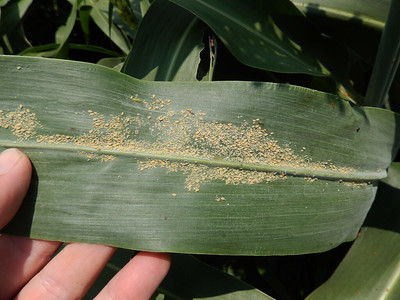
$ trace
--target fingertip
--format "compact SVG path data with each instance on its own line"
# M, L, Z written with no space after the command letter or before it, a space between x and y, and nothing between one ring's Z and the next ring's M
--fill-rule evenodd
M16 213L24 198L29 187L32 171L32 167L29 158L22 152L14 148L3 151L0 155L0 228L4 227L12 218Z

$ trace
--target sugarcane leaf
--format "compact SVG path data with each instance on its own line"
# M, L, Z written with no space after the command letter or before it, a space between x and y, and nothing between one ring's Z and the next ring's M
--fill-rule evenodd
M259 0L243 1L221 1L199 0L193 1L173 0L171 1L183 7L193 13L210 26L221 39L232 53L242 62L250 66L262 69L279 72L304 73L315 75L330 75L344 83L348 80L343 72L347 69L348 59L346 49L321 34L318 30L290 1L286 0L277 2L272 0L264 1Z
M304 11L324 14L326 17L340 18L344 20L349 19L357 19L370 26L375 26L383 28L389 10L390 0L385 0L377 2L373 0L368 0L360 2L358 1L334 0L296 0L292 1L298 8Z
M89 0L85 2L87 6L91 6L92 7L90 15L91 17L98 27L101 30L115 43L124 54L128 53L130 49L130 43L127 37L109 18L108 12L109 6L109 1L102 0L98 1Z
M197 71L200 60L200 53L204 47L202 40L204 32L207 27L196 17L182 8L168 1L159 1L152 4L141 23L132 48L128 56L123 69L124 73L140 79L163 81L182 80L191 81L196 80ZM175 16L172 20L170 16Z
M382 183L379 187L377 197L357 239L330 279L311 294L307 299L356 299L361 297L375 299L397 299L400 292L400 271L399 267L400 257L400 223L398 217L400 210L400 190Z
M170 257L172 258L171 269L166 277L159 287L159 292L170 299L259 299L274 299L244 282L238 279L233 276L216 269L202 262L191 255L178 254L174 254Z
M141 81L102 66L76 62L38 58L0 56L0 79L2 83L0 149L18 147L27 153L33 163L35 171L30 191L20 211L4 232L44 239L108 244L120 247L142 250L194 253L265 255L305 253L323 251L355 238L375 196L376 181L386 176L386 170L398 148L398 114L382 109L354 107L337 96L289 85L253 82L157 82Z
M24 0L22 1L6 3L9 1L0 2L1 13L0 26L0 36L7 35L14 31L16 27L20 24L22 19L32 2L32 0Z
M385 183L388 185L397 189L400 189L400 162L392 162L388 170L388 177L387 177L381 180Z

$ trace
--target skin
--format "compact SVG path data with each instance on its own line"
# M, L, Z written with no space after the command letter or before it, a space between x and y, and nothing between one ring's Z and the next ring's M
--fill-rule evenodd
M16 236L0 235L0 299L63 299L80 299L85 295L116 249L110 246L72 243L68 245L53 258L53 254L60 246L61 242L37 240ZM150 298L169 270L170 264L169 254L140 252L120 270L95 299L146 299ZM4 227L14 216L22 202L30 184L32 166L27 156L17 149L9 149L0 154L0 228Z

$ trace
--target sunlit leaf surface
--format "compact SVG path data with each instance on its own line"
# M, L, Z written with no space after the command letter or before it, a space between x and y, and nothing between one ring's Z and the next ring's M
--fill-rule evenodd
M386 176L386 169L398 147L393 141L396 135L395 126L398 116L387 110L355 107L335 96L294 86L253 82L176 83L141 81L107 68L85 63L22 57L0 57L0 79L2 83L0 125L0 149L17 146L28 154L36 170L30 192L19 214L5 230L10 233L26 235L36 238L108 244L128 248L162 251L195 253L281 255L323 251L355 238L375 196L376 188L375 181Z

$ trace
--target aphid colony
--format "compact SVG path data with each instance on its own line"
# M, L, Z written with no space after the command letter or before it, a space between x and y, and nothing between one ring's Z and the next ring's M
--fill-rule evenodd
M58 144L71 144L76 146L77 153L90 160L97 159L103 162L113 160L118 153L145 158L138 161L138 168L143 171L158 167L164 168L169 172L181 172L187 176L185 185L188 191L199 191L202 183L219 180L232 185L244 184L248 185L287 179L286 174L282 172L259 170L242 166L246 165L278 167L288 167L296 169L319 170L330 169L344 172L353 171L349 168L339 168L328 162L313 162L305 156L296 155L289 145L280 146L277 140L271 137L272 133L268 133L260 119L254 119L250 124L240 116L230 123L225 123L209 120L204 112L195 112L192 108L172 109L170 100L156 99L154 94L150 102L140 100L137 95L130 98L138 107L137 113L131 116L124 112L107 117L90 109L83 113L91 118L92 128L82 134L70 135L61 134L41 135L36 133L37 128L41 126L32 112L21 105L15 111L6 113L0 110L0 128L10 129L19 141L35 139L35 143ZM305 177L308 181L312 182L316 179Z

